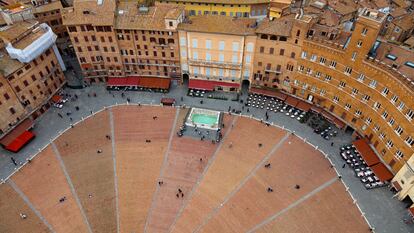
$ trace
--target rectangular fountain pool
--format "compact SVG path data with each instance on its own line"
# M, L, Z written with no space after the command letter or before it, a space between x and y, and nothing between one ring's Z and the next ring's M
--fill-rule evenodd
M211 110L195 108L192 108L189 115L188 116L185 125L189 126L207 129L213 130L217 130L219 128L220 116L220 112Z

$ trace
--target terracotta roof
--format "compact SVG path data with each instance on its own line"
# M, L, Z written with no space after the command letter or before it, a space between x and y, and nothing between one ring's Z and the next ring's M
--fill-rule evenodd
M399 18L393 20L392 22L396 25L404 30L409 30L414 27L414 13L412 12L409 13Z
M0 50L0 72L6 77L24 66L24 63L22 63L15 59L13 59L10 57L5 49L1 49L3 50Z
M12 42L20 37L25 33L33 29L38 23L37 21L31 20L26 20L28 21L23 21L15 23L11 25L3 27L1 31L0 32L0 39L1 39L7 43L8 42Z
M184 23L183 23L178 26L178 30L199 32L212 33L228 34L239 35L255 35L255 28L251 26L256 23L255 19L245 18L235 18L228 16L209 15L207 16L198 16L190 17L190 19Z
M376 7L379 9L385 8L390 6L389 2L387 1L389 0L376 0L372 2L376 5Z
M62 13L63 25L73 25L88 24L100 26L112 26L114 23L116 5L116 1L112 0L104 0L102 4L100 5L97 4L97 0L75 0L72 7L67 8L63 8Z
M33 13L40 13L47 12L59 9L62 9L63 7L60 1L55 1L50 3L38 6L33 8Z
M334 12L330 10L324 10L326 11L322 11L320 21L319 23L324 25L331 26L335 26L339 25L340 21L340 16Z
M118 6L118 11L115 23L115 27L119 29L128 29L151 30L167 30L165 23L165 18L172 19L177 19L184 11L184 6L181 6L169 4L157 4L157 6L149 7L147 13L139 12L138 8L137 3L133 2L121 2Z
M409 37L407 40L405 40L403 44L411 48L414 48L414 36Z
M391 0L392 2L401 7L406 8L410 6L409 2L405 0Z
M175 2L200 3L219 4L258 4L269 3L269 0L167 0L170 2Z
M397 18L402 16L406 14L407 14L407 13L406 9L399 7L394 9L389 13L393 18Z
M356 4L353 1L349 0L344 1L334 0L330 0L328 3L329 6L342 15L347 15L356 12L358 8Z
M397 70L409 78L414 79L414 68L408 67L410 66L405 65L406 62L410 62L414 63L414 52L408 49L389 43L381 43L377 50L377 54L376 59L380 60L385 63L391 66L396 63L398 66ZM395 61L388 58L387 59L387 55L391 55L396 57Z
M256 30L256 33L265 34L276 35L283 36L287 36L287 37L291 36L291 32L293 25L293 21L289 19L290 20L282 19L284 18L280 19L276 19L273 21L268 20L270 19L264 19L258 26Z

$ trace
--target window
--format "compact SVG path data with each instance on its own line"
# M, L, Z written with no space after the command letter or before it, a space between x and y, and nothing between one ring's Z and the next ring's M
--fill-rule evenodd
M391 102L395 104L398 100L398 96L394 95L393 96L391 99Z
M186 38L184 37L180 37L180 46L185 46L186 44Z
M374 131L378 132L380 130L380 126L377 124L375 124L374 129Z
M346 84L344 81L340 81L339 86L341 88L345 88Z
M410 109L410 110L407 111L406 116L410 121L414 118L414 111Z
M383 140L386 136L387 135L383 132L381 132L379 136L379 138Z
M388 115L387 111L384 111L382 115L382 118L385 119L389 116Z
M169 21L169 26L172 27L173 27L173 22L171 21Z
M247 52L253 52L253 43L249 42L247 45L247 49L246 47ZM224 48L224 45L223 46Z
M269 50L269 54L274 54L274 48L270 48Z
M387 96L389 92L389 89L385 87L384 88L381 93L382 95Z
M393 126L395 122L394 118L390 118L388 122L389 125Z
M345 108L348 112L350 110L352 106L348 103L345 104Z
M193 52L193 59L196 60L198 59L198 52Z
M260 48L260 53L264 53L264 47L262 45Z
M222 51L225 49L225 42L224 41L220 41L219 44L219 50Z
M8 93L6 93L3 95L6 100L10 99L10 95L9 97Z
M359 90L355 88L353 88L351 94L352 96L356 96L358 94Z
M250 64L251 60L251 56L250 55L246 55L245 59L245 63Z
M396 158L399 159L403 158L404 156L404 154L399 150L397 150L395 154Z
M198 40L196 39L192 39L192 46L193 48L197 48L198 46Z
M285 51L284 49L280 49L280 51L279 55L283 56Z
M359 117L360 115L361 117L362 113L360 110L356 110L355 113L355 115Z
M316 62L317 56L315 54L312 54L310 60L314 62L315 60Z
M290 57L293 58L295 58L296 54L293 52L292 52Z
M401 126L397 126L395 129L395 131L400 137L403 132L403 128Z
M325 77L325 81L328 82L332 80L332 77L330 75L326 75Z
M315 74L315 76L316 78L320 78L321 76L321 72L317 71Z
M388 60L389 59L393 61L395 61L398 57L392 54L388 54L385 56Z
M414 144L414 138L410 136L407 136L405 140L405 143L410 146L413 146Z
M194 67L193 69L193 73L194 75L198 75L199 72L198 67Z
M220 53L219 56L219 62L224 62L224 54Z
M389 149L393 147L393 142L390 140L388 140L386 144L386 147Z
M400 103L397 108L401 111L402 111L405 105L404 102L400 102Z
M187 55L187 54L186 50L182 49L184 50L181 50L181 55L182 57L186 57Z
M363 28L362 33L360 33L364 36L367 34L368 30L367 28Z
M14 108L12 106L9 110L11 114L15 114L16 112Z
M306 51L302 51L301 56L302 59L306 59L307 57L307 52Z
M206 40L206 49L211 49L212 47L212 41L210 40Z
M234 52L238 52L239 50L239 42L233 42L232 45L232 51Z
M371 83L370 81L369 85L371 88L376 88L377 84L377 81L375 80L371 80Z
M372 119L369 117L367 117L365 121L366 124L369 125L372 123Z
M335 61L331 61L329 66L332 68L336 68L337 62Z
M232 55L232 63L237 63L238 61L238 56L236 55Z
M339 97L338 96L334 96L333 98L333 102L338 103L339 101Z
M365 79L365 75L364 74L360 74L357 79L357 81L361 82L362 83L363 83Z
M374 108L374 110L379 110L381 106L382 105L378 102L375 102L373 106Z
M206 59L207 61L211 61L211 54L210 53L206 53Z
M357 43L357 47L361 47L362 45L362 41L360 39Z
M347 75L351 75L352 71L352 68L350 67L346 67L344 73Z
M325 64L326 62L326 58L322 57L321 56L319 60L320 64Z
M365 94L362 99L362 101L366 102L369 101L370 97L370 96Z
M299 71L302 72L303 72L304 68L303 64L302 66L301 64L298 68Z
M351 60L352 59L354 62L356 60L357 54L356 52L353 52Z

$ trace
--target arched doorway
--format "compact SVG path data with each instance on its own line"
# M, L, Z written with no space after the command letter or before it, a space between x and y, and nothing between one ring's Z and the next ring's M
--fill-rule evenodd
M241 89L241 93L244 94L248 94L250 85L250 81L248 80L243 80L242 82Z
M182 84L186 86L188 86L189 82L189 75L186 73L185 72L182 76Z

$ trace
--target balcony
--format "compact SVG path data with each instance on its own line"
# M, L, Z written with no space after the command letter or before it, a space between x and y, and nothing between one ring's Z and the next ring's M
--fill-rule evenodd
M189 65L200 66L204 66L221 68L234 69L239 69L239 71L242 67L242 65L243 64L239 63L224 62L207 60L196 59L189 59Z

